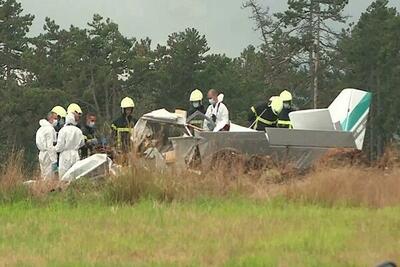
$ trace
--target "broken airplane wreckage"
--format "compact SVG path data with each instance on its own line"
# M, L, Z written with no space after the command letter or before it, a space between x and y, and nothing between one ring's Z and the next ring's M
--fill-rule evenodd
M179 169L195 166L199 168L205 168L211 165L217 154L222 153L233 153L245 155L269 156L272 160L291 164L298 169L306 169L325 154L331 148L346 148L362 150L366 130L366 126L372 97L371 93L355 89L344 89L328 108L296 111L289 114L294 129L266 128L264 132L257 131L231 123L230 132L207 132L187 124L184 112L171 113L164 109L157 110L144 115L136 124L132 139L134 150L138 155L147 159L153 159L157 167L164 167L168 165L172 165ZM85 164L79 162L73 166L65 180L87 176L93 171L97 176L96 165L102 168L112 165L104 157L94 156L88 157L96 160L88 160L91 172L84 168Z

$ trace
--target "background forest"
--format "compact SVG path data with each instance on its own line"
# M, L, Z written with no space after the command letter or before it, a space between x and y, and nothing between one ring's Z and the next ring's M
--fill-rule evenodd
M96 112L101 122L106 123L118 116L120 98L130 96L135 100L137 117L154 109L164 107L168 109L187 108L189 93L197 87L204 92L211 87L223 91L233 122L245 123L250 106L286 89L294 94L296 105L301 109L327 106L341 89L349 87L367 90L373 92L373 105L368 128L365 150L371 160L382 154L385 146L398 138L399 130L398 116L400 109L400 17L397 10L388 6L388 0L377 0L363 13L358 22L349 24L343 13L347 0L288 0L288 10L271 14L261 1L251 0L243 3L243 12L248 12L263 43L259 46L250 45L244 48L240 56L236 58L211 53L205 36L193 27L169 34L165 45L153 44L149 38L143 39L123 35L112 19L95 14L85 28L72 26L68 29L61 29L55 20L47 18L43 27L43 34L28 38L34 15L23 13L23 7L15 0L0 0L0 158L5 157L9 150L24 148L27 159L32 163L37 152L34 139L39 120L55 105L67 106L70 102L77 102L87 112ZM344 29L339 32L337 25Z

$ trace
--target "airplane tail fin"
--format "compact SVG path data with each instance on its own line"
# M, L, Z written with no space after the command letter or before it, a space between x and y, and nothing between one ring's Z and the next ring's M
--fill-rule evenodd
M363 146L369 112L372 99L372 94L368 92L360 90L354 89L344 89L332 103L328 108L331 115L332 121L334 123L336 130L340 130L348 132L352 132L354 137L357 148L361 150Z

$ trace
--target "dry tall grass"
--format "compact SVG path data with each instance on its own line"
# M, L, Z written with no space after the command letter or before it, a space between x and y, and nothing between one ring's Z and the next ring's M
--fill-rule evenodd
M399 151L393 147L389 147L381 158L376 162L368 164L363 157L363 154L346 151L337 151L327 155L322 161L313 171L306 175L302 181L296 181L285 187L284 191L284 195L290 199L328 205L341 204L374 207L382 207L400 205L400 172Z
M111 178L104 184L95 184L75 183L67 190L57 182L39 182L29 187L23 185L23 181L33 179L39 175L25 172L24 168L23 152L11 153L7 162L0 169L0 202L7 202L25 199L48 200L49 192L60 192L60 196L65 199L86 199L89 195L91 200L100 201L105 200L110 203L121 203L132 204L144 199L150 198L161 202L188 201L203 198L225 198L233 196L264 200L282 196L294 201L301 201L327 205L345 204L358 206L381 207L400 205L400 165L397 150L390 149L380 161L371 166L360 160L356 154L344 152L329 154L317 167L305 174L299 174L289 168L270 163L268 159L256 157L246 158L225 159L218 163L217 167L206 172L198 173L189 171L177 172L170 170L159 170L136 159L132 167L126 169L120 176ZM227 164L223 165L224 160Z
M342 204L373 207L380 207L400 205L400 168L396 168L387 172L377 168L369 168L365 169L354 167L346 167L336 169L321 169L308 175L304 181L292 183L285 188L285 195L290 199L310 202L318 204L322 203L327 205Z
M12 152L5 163L0 169L0 201L4 202L5 201L12 201L16 199L16 198L20 198L26 195L26 191L22 184L25 178L24 174L23 165L23 151L18 152Z
M41 180L39 171L26 170L25 166L24 151L11 151L5 163L0 166L0 202L10 202L22 200L30 200L34 199L39 200L43 200L47 199L49 192L52 192L56 190L60 191L64 189L63 184L56 180L46 181ZM24 182L32 179L36 183L24 184Z
M266 179L266 175L262 176L247 175L243 173L238 174L235 170L235 175L221 171L216 170L205 173L199 173L188 171L180 172L176 172L172 170L161 170L140 164L137 164L127 170L121 175L110 180L106 188L106 195L107 199L114 203L135 203L141 199L146 198L150 198L164 202L193 200L199 198L221 198L236 195L241 195L249 197L258 197L268 195L269 188L266 184L272 184L270 179ZM275 176L277 173L269 171L271 173Z
M291 200L308 202L326 205L343 205L377 207L395 206L400 204L400 168L399 155L397 149L389 148L383 157L378 161L372 164L367 161L362 153L345 150L338 150L328 154L314 169L305 174L300 174L290 168L271 163L267 158L252 157L248 159L234 155L232 159L223 157L218 163L217 167L200 175L191 172L175 173L171 171L158 171L154 168L138 164L126 173L112 182L108 192L113 202L124 202L133 203L143 198L149 197L162 201L182 201L205 197L223 198L234 195L255 199L269 199L278 196L283 196Z

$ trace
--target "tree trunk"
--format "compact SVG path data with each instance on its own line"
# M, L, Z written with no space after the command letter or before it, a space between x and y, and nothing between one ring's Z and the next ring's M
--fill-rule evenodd
M316 24L314 29L314 33L315 35L313 48L314 58L313 56L314 60L313 66L314 64L313 76L314 74L313 81L313 87L314 91L313 94L313 98L314 108L316 109L318 106L319 81L319 77L320 55L320 6L318 2L316 5Z
M98 117L101 117L101 112L100 107L97 100L96 92L95 87L95 83L93 69L91 69L91 79L90 88L92 93L93 99L95 105L96 111Z
M377 152L376 145L377 144L376 137L376 129L377 106L376 95L375 93L373 100L371 104L370 116L368 124L369 134L369 157L370 161L372 161L376 159ZM368 78L367 80L366 78L366 83L361 87L368 88L376 88L376 84L375 71L373 66L370 66ZM375 92L376 93L376 89Z
M374 119L372 115L370 118L370 123L367 124L367 130L369 130L369 160L372 162L374 159L374 130L372 125L374 121ZM372 107L371 110L372 113L374 111Z
M105 92L105 117L108 122L110 119L110 112L109 107L110 103L109 90L108 88L104 88Z
M117 100L116 102L117 97L115 87L113 87L112 90L112 104L111 115L113 120L116 116L116 112L115 112L117 105Z
M315 90L315 86L314 81L315 73L314 54L315 49L314 48L314 40L311 40L310 43L309 57L310 79L310 92L313 96L314 98ZM309 25L309 33L311 38L314 38L314 10L313 8L314 4L313 0L311 0L310 10ZM315 103L314 99L312 103ZM315 106L315 104L312 105Z
M381 86L382 86L381 79L379 73L377 73L376 76L376 82L377 86L376 90L377 94L377 110L376 108L378 120L381 120L382 118L382 105ZM377 139L377 153L378 157L382 156L384 152L384 137L383 135L384 131L383 127L381 126L379 127L382 127L378 132ZM380 125L382 124L377 124Z

